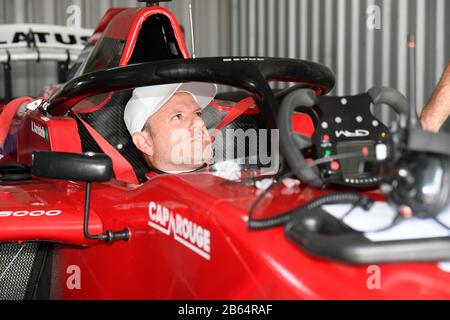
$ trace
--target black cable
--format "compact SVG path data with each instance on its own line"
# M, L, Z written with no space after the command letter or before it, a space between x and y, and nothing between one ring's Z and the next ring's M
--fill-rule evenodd
M390 229L399 223L399 221L404 217L398 212L390 224L385 227L379 228L379 229L364 231L360 231L358 232L365 233L369 233L367 232L373 233L382 232Z
M378 229L366 231L364 231L364 233L368 232L372 233L377 232L382 232L387 230L390 229L396 225L403 219L405 219L405 217L399 212L397 212L397 213L394 217L391 223L385 227L380 228ZM450 231L450 226L447 225L434 216L427 217L430 218L440 225L441 226ZM342 220L346 217L340 219L342 219Z
M450 226L447 225L438 219L437 217L433 216L432 215L432 219L440 225L448 230L450 230Z
M366 156L361 152L351 152L349 153L344 153L335 155L327 156L314 160L307 165L310 167L312 167L331 162L337 160L349 159L360 158L365 158Z
M356 204L352 204L351 208L341 217L339 219L342 223L346 217L350 215L353 211L355 209L358 207Z
M275 217L260 219L254 219L253 217L255 208L266 194L274 187L280 183L283 179L292 174L292 171L279 178L277 182L274 183L263 192L253 203L249 210L248 221L248 226L249 230L260 230L274 227L282 225L290 221L294 215L302 214L302 213L316 208L326 204L353 203L355 207L362 207L367 211L374 202L370 197L356 193L350 192L340 192L324 195L317 198L301 206Z
M402 215L398 212L390 224L385 227L373 230L367 230L363 231L357 230L353 228L352 229L357 232L361 233L365 233L369 232L371 233L376 232L380 232L385 231L391 228L397 224L402 217ZM344 216L343 216L338 219L340 222L345 224L344 221L344 219L359 205L354 204L349 211L344 214Z
M249 210L248 219L248 225L249 229L253 229L251 227L252 221L259 221L253 219L253 216L255 208L268 192L278 185L285 178L292 176L293 172L289 171L284 174L278 175L278 177L274 177L274 179L278 179L274 182L259 195L252 204Z
M370 197L356 193L344 192L340 192L321 196L299 207L282 214L275 217L263 219L253 219L254 212L256 207L266 194L279 184L283 179L292 176L293 172L290 171L279 176L276 182L273 183L258 196L252 204L249 210L248 219L248 226L249 230L258 230L265 229L281 225L286 223L291 219L293 215L300 214L304 211L313 209L325 204L331 203L335 204L340 203L353 203L354 207L350 211L346 213L346 217L355 208L360 206L367 210L373 204L373 200ZM316 160L309 164L310 167L316 166L323 163L330 162L334 160L358 157L366 157L363 152L354 152L338 155L324 157Z
M251 205L248 216L248 226L249 230L257 230L269 228L281 225L287 223L293 216L319 207L325 204L352 203L353 207L345 214L344 218L349 214L357 207L363 207L366 211L374 202L370 197L356 193L350 192L339 192L322 196L319 197L301 206L275 217L263 219L253 219L254 212L256 207L267 193L271 191L275 187L285 178L292 176L293 172L290 171L278 177L277 181L273 183L260 194ZM309 167L319 166L318 165L336 160L351 158L368 157L362 150L361 152L354 152L320 158L308 164Z

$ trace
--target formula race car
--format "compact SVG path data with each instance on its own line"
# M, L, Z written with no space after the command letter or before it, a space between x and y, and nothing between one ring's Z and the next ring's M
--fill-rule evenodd
M293 59L253 57L218 57L190 59L179 24L170 11L158 6L110 9L70 71L68 80L49 95L37 98L19 97L2 106L0 118L0 299L345 299L450 298L450 272L444 261L450 259L450 233L445 223L449 189L448 155L450 139L446 136L422 132L407 100L393 88L374 88L355 96L336 97L327 95L334 86L335 77L330 69L318 63ZM203 114L207 128L215 130L214 149L221 157L205 169L189 173L148 175L149 168L134 145L123 121L124 108L134 88L153 85L194 81L216 83L228 89L219 93ZM398 120L388 127L372 114L371 105L389 104L398 113ZM296 83L287 89L274 91L269 84L274 81ZM229 137L226 130L259 133L251 135ZM241 146L243 154L224 152L234 145ZM259 151L266 146L266 158Z

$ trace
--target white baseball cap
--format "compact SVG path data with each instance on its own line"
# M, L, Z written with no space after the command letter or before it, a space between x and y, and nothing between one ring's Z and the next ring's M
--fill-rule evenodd
M141 87L134 89L132 95L125 108L124 113L124 120L128 130L131 135L142 130L148 118L155 113L177 92L183 92L190 93L202 109L206 107L213 99L217 92L217 87L214 83L194 82L189 82L185 83L180 83L157 85Z

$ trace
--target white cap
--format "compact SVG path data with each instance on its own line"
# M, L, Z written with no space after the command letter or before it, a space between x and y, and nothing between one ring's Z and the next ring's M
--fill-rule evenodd
M217 91L217 86L211 83L197 82L189 82L185 83L178 83L140 87L133 90L133 93L124 110L124 120L130 134L141 131L149 117L155 113L177 92L186 92L191 94L202 109L206 107L211 102L215 96Z

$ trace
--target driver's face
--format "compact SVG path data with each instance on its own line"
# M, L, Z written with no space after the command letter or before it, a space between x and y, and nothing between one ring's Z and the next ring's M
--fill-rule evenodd
M191 170L197 168L205 163L211 156L210 138L202 118L202 111L198 104L194 99L191 94L177 91L167 103L148 119L143 131L143 135L149 148L144 149L140 148L148 157L152 166L164 171L176 171Z

